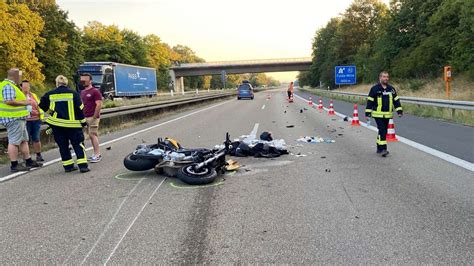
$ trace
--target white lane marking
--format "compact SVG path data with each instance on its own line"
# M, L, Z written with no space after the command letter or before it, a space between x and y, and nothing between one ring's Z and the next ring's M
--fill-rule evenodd
M265 109L265 105L263 105L261 109L264 110Z
M128 233L131 228L132 228L134 224L145 208L149 203L152 198L167 178L165 177L159 184L142 207L124 233L121 238L116 245L106 260L104 264L105 265L107 264L116 251L119 246L122 242L125 237Z
M230 100L222 103L211 106L188 114L168 121L152 126L124 136L105 142L100 144L99 146L102 146L110 144L130 137L150 130L170 123L174 122L193 115L222 105L232 101L234 100ZM28 173L30 172L42 168L36 168L26 172L19 172L0 178L0 183L11 179ZM43 164L43 168L50 165L61 161L61 158L58 158L47 162ZM92 147L90 147L85 150L88 151L92 150Z
M101 240L105 235L105 234L109 229L109 228L114 222L118 214L122 208L125 203L129 198L138 186L144 179L145 178L141 178L140 180L126 196L121 203L109 222L105 227L92 247L86 255L80 264L81 265L83 265L89 257L96 247Z
M470 171L474 171L474 164L443 152L429 147L411 140L401 136L397 135L399 141L412 147L424 152L441 159L451 163L457 165ZM361 125L373 131L378 132L377 128L373 126L368 126L365 122L360 121ZM349 116L336 112L335 112L337 116L343 118ZM297 98L307 103L307 100L295 94L296 98ZM323 109L327 111L329 109L325 108ZM352 118L349 118L349 121L352 121Z
M253 130L251 131L250 136L254 136L256 138L257 133L259 125L259 123L256 123L254 126Z

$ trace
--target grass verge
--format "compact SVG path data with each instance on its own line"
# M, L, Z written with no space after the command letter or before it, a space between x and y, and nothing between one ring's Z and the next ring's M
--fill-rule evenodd
M405 113L411 114L416 116L423 117L439 119L446 121L470 126L474 126L474 111L464 110L459 110L450 108L438 107L405 103L401 102ZM356 103L360 105L365 105L366 101L363 97L344 95L339 95L325 91L313 89L304 88L300 90L312 93L313 94L330 98L336 100L340 100L353 103Z
M398 95L403 96L438 99L447 99L445 89L445 82L440 78L435 79L422 79L400 80L391 80L390 83L396 88ZM451 88L449 100L455 100L474 101L474 85L473 80L467 77L457 76L451 83ZM368 92L373 84L356 84L358 85L342 86L338 91L364 93L368 93Z

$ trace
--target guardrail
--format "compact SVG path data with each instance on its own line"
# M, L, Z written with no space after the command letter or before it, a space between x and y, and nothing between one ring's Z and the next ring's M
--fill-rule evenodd
M439 99L421 98L400 96L402 102L421 105L425 105L439 107L455 109L466 110L474 110L474 102L470 101L445 100ZM353 96L366 98L368 94L349 92L332 91L322 90L318 90L322 92L337 94Z
M157 102L148 103L125 106L103 109L101 113L101 118L108 118L136 113L152 110L182 105L204 101L212 100L232 96L236 94L235 90L230 92L227 92L202 96L192 97L194 98L187 98ZM6 132L5 128L1 127L0 130L0 139L6 138ZM42 131L46 128L43 124Z

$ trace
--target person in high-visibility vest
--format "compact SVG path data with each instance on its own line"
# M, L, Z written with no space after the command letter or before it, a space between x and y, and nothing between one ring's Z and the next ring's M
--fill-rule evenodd
M83 113L83 105L79 94L75 91L67 87L68 79L60 74L56 79L56 88L43 95L40 100L39 107L50 115L45 121L51 128L55 141L58 144L63 166L66 172L71 172L77 170L69 149L69 144L71 144L76 154L77 160L77 164L81 173L89 172L84 143L83 127L87 126L86 120Z
M32 110L26 120L27 121L26 126L28 133L30 139L33 145L34 152L36 153L36 161L40 162L44 161L41 152L41 143L40 139L41 125L44 118L44 111L39 108L39 99L35 93L30 90L30 84L28 80L23 80L20 85L21 89L27 98L31 102Z
M288 87L287 94L288 92L288 99L290 100L293 96L294 89L293 82L290 82L289 86Z
M27 171L32 168L41 167L42 164L32 160L30 154L28 143L28 133L26 127L26 117L29 116L31 108L31 103L24 94L17 86L21 76L21 71L18 69L10 69L7 74L7 78L2 82L0 84L0 123L7 129L8 145L8 153L11 164L11 172ZM20 150L26 165L18 164L18 154Z
M365 114L369 120L371 116L375 119L378 129L378 134L376 143L377 145L377 153L384 157L388 155L386 135L387 133L389 121L393 116L393 111L397 112L399 117L403 117L403 112L399 96L398 96L394 87L388 84L389 76L388 72L384 71L379 74L379 83L372 87L367 98L367 104Z

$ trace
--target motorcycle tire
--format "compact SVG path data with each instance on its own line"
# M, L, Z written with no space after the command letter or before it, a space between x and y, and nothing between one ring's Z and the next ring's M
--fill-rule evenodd
M188 165L180 168L177 174L177 177L183 182L187 184L194 185L203 185L211 183L217 178L217 173L215 169L213 168L208 167L204 167L198 172L194 171L194 168L195 164L191 164L193 165Z
M157 163L158 162L154 160L144 159L138 158L137 156L132 153L130 153L125 157L123 162L125 167L129 170L134 171L144 171L149 170L154 168Z

